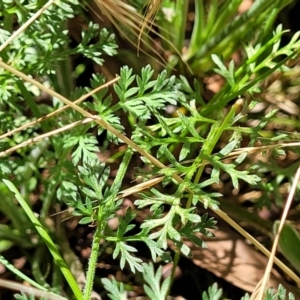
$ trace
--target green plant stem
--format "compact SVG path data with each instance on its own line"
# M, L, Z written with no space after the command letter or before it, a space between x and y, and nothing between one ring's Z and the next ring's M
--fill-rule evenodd
M189 2L185 0L177 0L175 6L175 18L174 23L176 30L175 28L174 44L176 49L180 52L182 50L185 37L186 29L186 23L188 11L188 8Z
M42 264L45 260L45 255L46 255L45 251L46 249L44 245L40 245L36 250L36 251L33 258L32 265L32 272L33 276L37 283L50 290L51 287L49 285L46 281L45 278L42 273L40 267L44 264Z
M193 30L192 35L190 41L190 46L188 52L185 56L185 60L187 61L197 53L198 48L202 43L202 34L204 30L204 5L202 0L196 0L195 3L195 17Z
M215 146L219 140L221 136L226 129L231 126L237 109L238 109L239 105L238 103L235 103L232 107L224 120L221 125L222 126L215 126L216 130L212 130L206 140L206 142L203 147L200 154L201 162L203 161L203 157L211 155L212 152ZM195 178L194 183L198 183L202 175L205 166L201 166L198 170ZM190 208L192 200L192 196L190 195L186 208Z
M96 265L99 253L100 243L102 236L103 238L102 233L104 228L103 223L105 222L99 222L99 225L98 225L94 234L92 247L87 274L87 276L86 274L87 280L86 285L84 291L83 300L90 300L92 292L95 274ZM98 213L98 217L99 215L101 219L102 211L102 207L100 207Z
M121 187L122 181L125 175L127 170L133 154L133 150L129 147L128 147L125 152L123 159L115 179L111 187L111 190L113 194L113 197L116 197Z
M11 33L13 30L14 18L13 14L5 13L4 11L3 20L3 29ZM0 53L0 57L1 57L7 61L8 56L7 52L8 52L9 47L5 47Z
M19 90L20 88L21 93L24 97L24 98L32 112L35 118L39 118L42 116L40 112L36 102L33 96L32 95L25 86L23 82L20 80L18 80L17 83ZM46 133L47 129L50 130L44 125L47 123L43 122L42 121L41 126Z
M50 183L48 186L46 195L44 199L40 214L41 219L43 219L47 218L48 213L52 203L52 201L59 186L59 181L54 182L56 183Z
M72 91L74 91L74 86L72 72L71 66L71 62L69 58L65 59L67 60L60 61L60 63L58 69L56 73L57 78L52 77L52 82L54 81L59 83L60 90L59 88L59 90L62 95L68 98L70 97Z
M271 32L272 27L280 11L280 9L279 7L275 7L267 17L267 19L264 24L263 29L259 31L259 35L257 39L257 43L264 43L268 36Z
M62 294L63 292L63 287L61 283L63 279L62 273L60 272L59 267L55 264L54 263L53 268L51 284L51 288L52 292L56 293L57 294ZM71 268L70 268L75 277L76 277L76 275ZM63 253L63 250L62 251Z
M107 219L106 219L103 206L100 206L98 212L98 224L94 235L91 253L86 277L87 279L84 294L83 300L90 300L94 281L96 265L99 254L100 247L100 243L101 239L105 239L103 233L107 223ZM115 179L110 189L111 193L110 194L110 201L114 202L117 195L122 184L123 179L125 175L132 157L133 152L131 148L127 148L125 153L121 164ZM108 200L108 203L105 205L110 205Z
M195 161L192 168L193 170L187 176L191 177L194 172L194 170L198 169L194 182L194 183L198 183L200 179L204 169L204 165L198 167L203 160L204 156L210 155L222 134L228 127L232 125L232 122L234 118L235 113L238 107L238 103L234 104L224 120L220 126L216 124L213 125L209 134L198 157ZM175 271L179 261L182 252L178 249L175 253L173 260L173 264L170 284L169 291L174 280ZM186 208L190 208L192 204L193 194L190 192L187 204L186 203Z

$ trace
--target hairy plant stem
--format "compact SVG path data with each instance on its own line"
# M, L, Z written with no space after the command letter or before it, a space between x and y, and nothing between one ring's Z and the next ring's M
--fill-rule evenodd
M103 239L102 233L104 229L105 225L104 222L99 222L98 225L94 234L92 248L88 267L87 276L86 274L87 280L84 291L83 300L87 300L91 299L92 290L94 281L96 266L97 261L99 253L100 243L102 237ZM102 210L102 207L100 207L98 213L98 217L99 215L101 219Z
M93 240L91 253L86 278L87 279L84 292L83 300L87 300L91 299L92 290L94 281L97 260L99 255L100 247L100 243L101 239L106 239L105 235L103 234L104 230L107 225L107 218L105 212L105 207L112 205L112 202L115 202L115 199L121 187L123 179L125 175L132 157L133 152L131 148L127 148L123 157L123 159L115 179L110 189L111 192L109 196L110 200L104 205L100 204L98 212L98 216L97 218L98 222L94 236Z
M121 164L115 179L112 185L111 189L114 195L115 198L119 192L120 186L121 188L122 181L125 175L132 157L133 153L133 152L132 148L128 147L127 150L126 150Z

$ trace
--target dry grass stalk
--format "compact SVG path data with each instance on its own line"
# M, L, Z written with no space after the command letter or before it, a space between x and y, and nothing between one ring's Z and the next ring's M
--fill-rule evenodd
M161 6L162 2L162 0L148 0L147 4L146 5L146 12L143 22L142 20L142 25L140 31L140 33L138 39L138 44L137 48L139 49L140 43L144 30L150 26L150 30L151 29L154 21L154 19Z
M253 300L263 300L264 296L270 276L274 261L276 252L278 246L280 235L287 217L289 209L290 209L292 202L294 196L300 179L300 166L299 166L296 173L286 204L282 215L278 229L275 236L272 248L271 254L269 258L268 264L266 268L264 276L260 282L259 282L254 291L250 299Z

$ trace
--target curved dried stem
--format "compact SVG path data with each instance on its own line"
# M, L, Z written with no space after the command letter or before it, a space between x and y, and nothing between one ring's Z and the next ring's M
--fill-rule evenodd
M148 43L144 35L141 31L141 27L150 31L152 27L148 22L144 22L141 14L136 11L136 9L120 0L95 0L94 2L103 16L107 18L110 23L114 26L121 35L135 47L137 47L137 41L133 41L124 30L128 30L131 35L135 36L139 40L138 44L140 44L140 41L147 45ZM163 56L156 50L151 47L151 51L163 62L163 67L166 62ZM90 8L100 20L104 18L97 12L90 4ZM145 54L149 55L144 49L139 49ZM154 40L148 37L149 41L154 44Z
M272 248L270 257L269 258L268 264L265 271L264 276L261 281L260 281L256 287L254 292L253 293L253 297L250 298L253 300L263 300L264 296L270 276L270 275L274 261L276 257L275 256L279 241L280 235L282 231L285 222L294 196L299 182L300 176L300 166L299 166L296 173L286 204L283 212L277 232L275 236Z
M24 142L20 143L15 146L8 149L0 152L0 158L8 155L19 149L42 140L58 134L71 129L79 125L86 124L91 122L95 119L89 118L84 118L83 120L77 121L62 127L38 136L29 139Z
M4 287L6 289L16 290L17 291L21 291L29 295L49 300L66 300L66 298L47 291L44 291L36 288L32 286L27 286L21 283L20 283L5 279L0 279L0 287Z
M148 0L148 2L146 5L146 13L142 22L142 27L141 25L140 33L138 37L138 44L137 46L138 50L139 50L141 38L145 29L146 28L150 26L150 30L151 29L154 21L154 19L161 6L162 2L162 0Z
M153 33L162 40L166 42L185 66L188 71L193 74L192 70L182 57L181 49L177 49L173 43L158 32L153 27L154 24L160 31L164 31L163 28L154 23L154 19L161 6L162 0L148 0L145 17L132 6L120 0L94 0L94 2L100 12L96 11L92 4L88 6L98 18L102 20L106 18L129 43L137 49L137 52L141 52L150 57L157 63L166 69L168 63L161 53L152 46L156 44L155 40L148 35L149 31ZM128 33L132 34L137 40L134 40L128 36ZM159 58L159 60L154 57L150 52L154 53L155 56ZM146 50L140 46L145 45ZM147 48L151 51L147 51Z

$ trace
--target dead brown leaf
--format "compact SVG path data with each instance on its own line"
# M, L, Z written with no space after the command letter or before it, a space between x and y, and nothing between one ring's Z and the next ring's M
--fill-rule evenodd
M223 227L212 231L215 237L211 238L204 236L200 236L206 243L209 248L201 248L187 240L183 242L190 247L192 251L192 260L194 264L209 271L219 277L246 291L251 293L264 274L264 271L267 265L268 259L250 245L237 233L226 225L222 226ZM277 288L280 283L293 293L300 293L298 290L288 285L283 277L273 268L269 283L269 287ZM175 248L171 244L170 247Z

